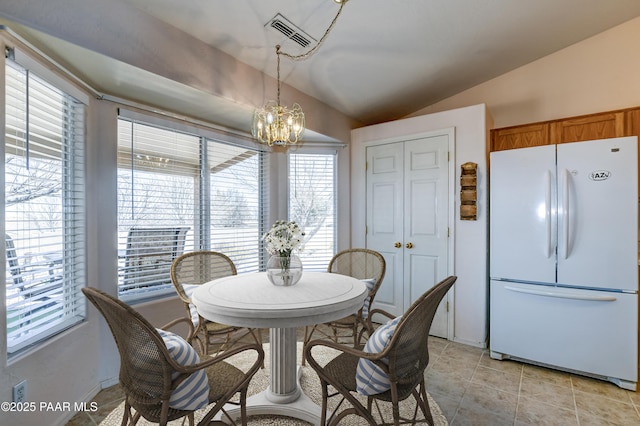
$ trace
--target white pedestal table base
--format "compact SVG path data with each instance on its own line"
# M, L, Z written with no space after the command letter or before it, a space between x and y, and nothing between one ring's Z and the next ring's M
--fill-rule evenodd
M291 417L303 420L316 425L320 424L321 408L302 391L300 384L300 378L302 371L297 368L296 349L297 341L296 328L271 328L270 333L270 385L266 390L247 398L247 415L278 415ZM240 419L240 408L236 406L230 406L226 413L233 419ZM221 420L225 421L225 415Z

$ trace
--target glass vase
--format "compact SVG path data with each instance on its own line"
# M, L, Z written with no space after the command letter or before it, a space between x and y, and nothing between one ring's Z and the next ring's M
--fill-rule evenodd
M299 257L293 254L289 255L281 255L275 254L270 257L267 263L266 271L269 279L272 284L278 286L292 286L298 283L302 275L303 269L302 263Z

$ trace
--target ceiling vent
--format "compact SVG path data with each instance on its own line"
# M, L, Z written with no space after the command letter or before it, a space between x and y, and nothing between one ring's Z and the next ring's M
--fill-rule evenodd
M265 25L276 30L287 37L288 39L305 48L309 46L311 43L317 41L310 36L279 13Z

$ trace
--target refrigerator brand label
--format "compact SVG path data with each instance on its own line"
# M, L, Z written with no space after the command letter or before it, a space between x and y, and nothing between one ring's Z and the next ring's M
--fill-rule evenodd
M611 176L611 172L606 170L597 170L590 173L590 179L596 181L602 181L607 179Z

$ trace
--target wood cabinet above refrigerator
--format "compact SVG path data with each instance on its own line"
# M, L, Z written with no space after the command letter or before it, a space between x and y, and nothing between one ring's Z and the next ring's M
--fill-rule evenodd
M597 113L548 121L494 129L491 130L490 144L489 148L490 152L529 147L567 143L628 136L640 136L640 107Z

